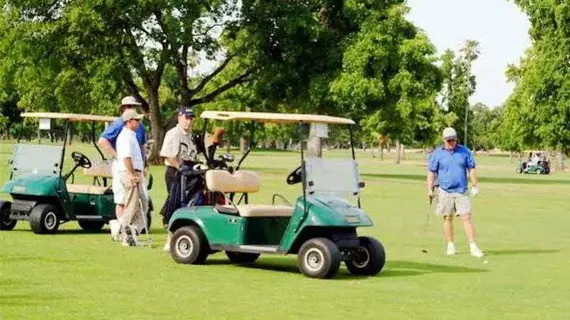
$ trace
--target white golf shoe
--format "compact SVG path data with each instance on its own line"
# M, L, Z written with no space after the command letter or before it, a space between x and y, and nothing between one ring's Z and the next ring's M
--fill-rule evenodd
M111 232L111 237L113 241L119 241L120 225L118 221L119 220L110 220L109 223L110 228Z
M448 243L446 253L447 256L452 256L456 255L457 252L454 243Z
M472 243L471 245L470 243L470 252L471 256L476 258L480 258L484 257L484 253L483 252L476 244Z

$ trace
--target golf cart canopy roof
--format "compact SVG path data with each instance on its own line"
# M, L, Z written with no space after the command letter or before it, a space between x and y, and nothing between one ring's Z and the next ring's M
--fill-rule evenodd
M205 111L201 113L200 117L204 119L227 120L248 120L272 123L296 123L300 122L305 123L315 123L338 124L356 124L353 120L345 118L320 115L304 114L269 113L253 112L216 111Z
M115 121L118 117L102 116L98 115L80 114L65 113L43 112L27 112L21 114L21 117L32 118L55 119L63 119L68 120L74 122L111 122Z

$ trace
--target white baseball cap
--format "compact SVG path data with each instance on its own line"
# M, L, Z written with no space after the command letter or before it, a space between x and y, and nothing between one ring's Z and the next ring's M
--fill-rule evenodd
M450 127L448 127L443 130L443 134L442 135L444 140L450 140L455 139L457 138L457 134L454 128Z

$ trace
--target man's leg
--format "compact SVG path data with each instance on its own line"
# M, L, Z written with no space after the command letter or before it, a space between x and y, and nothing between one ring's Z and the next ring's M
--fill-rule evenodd
M461 215L461 219L462 219L465 232L466 235L469 242L470 243L475 243L475 228L473 223L471 214L469 213L470 214L465 214Z
M443 224L444 236L447 243L454 243L453 216L451 215L447 215L443 217Z
M473 221L472 222L471 206L471 202L469 198L466 194L457 196L456 201L458 212L462 220L466 236L469 242L469 246L471 255L475 257L479 258L484 256L483 252L477 247L475 240L476 233Z
M456 251L454 243L453 216L455 209L452 195L440 189L437 193L437 197L436 214L443 216L443 228L444 236L447 246L446 255L455 255Z
M137 221L137 214L140 210L139 198L137 185L133 183L127 173L121 174L121 182L125 191L123 203L124 203L124 208L121 215L118 219L124 234L122 239L123 245L133 246L137 244L136 237L136 228L133 227Z
M175 181L177 175L177 171L176 169L169 166L166 167L165 176L165 181L167 188L168 195L170 194L170 190L172 186ZM170 241L173 233L169 232L168 233L163 249L164 252L170 252ZM165 220L167 219L163 219L165 224L169 222ZM167 202L169 198L167 195Z

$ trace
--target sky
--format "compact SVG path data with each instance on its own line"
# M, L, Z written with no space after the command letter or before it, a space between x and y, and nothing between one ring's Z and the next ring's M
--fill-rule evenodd
M408 17L417 26L425 31L440 55L447 49L458 51L462 46L466 39L477 40L480 44L480 57L473 65L473 71L477 80L477 90L471 99L471 103L481 102L492 108L501 105L511 93L513 85L507 82L505 71L509 63L518 63L524 52L531 44L528 32L530 26L527 17L512 1L502 0L407 0L411 11Z

